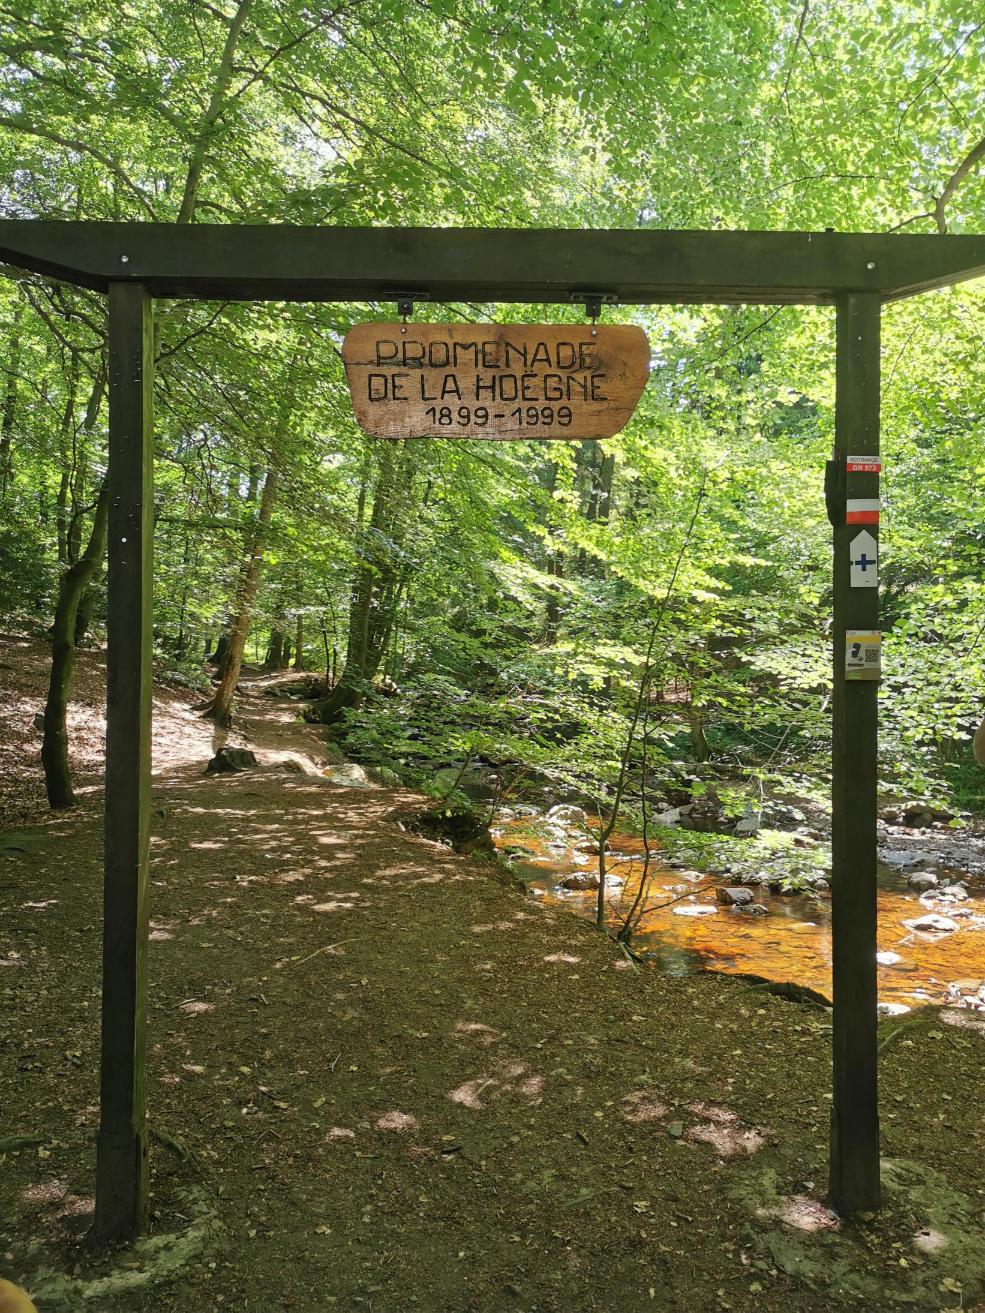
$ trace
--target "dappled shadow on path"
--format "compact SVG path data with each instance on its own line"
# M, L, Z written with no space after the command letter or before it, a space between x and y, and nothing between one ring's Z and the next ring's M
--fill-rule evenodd
M151 884L149 1087L154 1144L155 1228L180 1230L192 1188L206 1188L224 1224L223 1248L189 1261L179 1280L104 1307L165 1313L216 1307L371 1308L377 1313L429 1310L718 1308L814 1311L856 1306L791 1283L757 1241L759 1207L775 1218L819 1217L829 1069L827 1017L712 977L672 979L633 970L612 943L575 918L524 900L493 863L463 858L401 829L399 819L424 801L399 790L339 788L322 779L266 768L228 776L203 776L201 760L160 777L154 796ZM42 1237L36 1253L15 1237L17 1264L75 1260L71 1242L89 1219L95 1103L100 837L96 816L83 816L45 835L43 846L11 868L18 898L4 952L17 1070L0 1091L13 1133L39 1137L9 1173L11 1194L0 1206L21 1219L17 1235ZM936 1127L925 1153L951 1169L978 1134L970 1100L940 1124L935 1081L908 1083L904 1111L894 1101L894 1061L939 1063L940 1045L914 1022L912 1045L889 1050L887 1141L905 1150L914 1123ZM881 1280L903 1284L896 1242L911 1252L912 1210L889 1211L885 1232L850 1233L848 1266L882 1265ZM965 1046L948 1049L951 1068L977 1080L981 1035L945 1028ZM273 717L269 732L312 755L311 729ZM787 1202L764 1201L752 1172L770 1176Z

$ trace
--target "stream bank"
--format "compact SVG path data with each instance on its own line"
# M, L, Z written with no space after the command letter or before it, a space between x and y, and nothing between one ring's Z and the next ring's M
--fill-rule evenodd
M831 991L830 896L827 873L828 846L822 830L802 825L791 831L763 829L744 837L688 833L665 824L654 827L646 909L633 941L634 949L661 971L674 975L710 970L801 986L828 999ZM882 821L878 880L879 948L878 986L881 1011L898 1015L918 1006L946 1003L976 1010L985 1009L985 843L977 834L937 833ZM545 810L527 805L501 810L493 829L494 841L533 899L594 919L598 886L597 821L577 806L561 805ZM640 838L615 832L606 855L609 925L617 929L638 891L645 850Z

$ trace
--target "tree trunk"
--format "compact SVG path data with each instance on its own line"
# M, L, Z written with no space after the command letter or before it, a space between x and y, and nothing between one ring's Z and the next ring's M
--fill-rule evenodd
M74 352L70 359L66 382L67 395L59 426L59 457L61 469L55 505L55 515L57 542L57 558L60 566L66 567L75 561L70 552L69 532L70 514L69 509L70 495L74 482L74 466L76 457L73 451L74 445L70 437L74 428L78 357Z
M74 641L76 648L81 647L85 640L91 624L94 600L92 588L87 586L83 590L77 609L74 630Z
M219 678L221 678L229 649L230 635L229 622L220 632L214 652L205 659L216 665Z
M269 673L280 669L282 665L285 636L281 629L275 628L271 630L263 666L264 671Z
M979 765L985 768L985 719L984 717L974 737L973 746L974 755L975 759Z
M253 606L259 589L266 532L275 502L278 482L278 471L272 466L267 470L263 485L258 516L249 556L242 573L237 599L237 609L229 630L229 643L221 678L215 693L205 710L204 715L215 720L218 725L226 727L230 726L232 701L240 673L243 656L252 618Z
M296 618L295 641L294 670L299 671L304 671L303 646L303 617L300 610Z
M380 453L380 466L369 527L363 541L363 557L354 574L351 586L347 653L342 673L327 697L313 704L312 716L327 724L335 722L345 710L359 706L380 666L407 572L398 568L391 546L399 543L402 536L407 484L412 467L408 459L385 446Z
M188 170L176 223L191 223L194 217L202 175L208 151L222 114L228 89L233 75L236 51L245 24L255 0L241 0L229 22L229 28L207 108L194 139L188 162Z
M694 702L693 691L688 703L687 709L692 751L697 762L704 762L709 759L710 751L704 732L702 711Z
M19 299L15 305L11 328L10 351L2 417L0 424L0 505L6 501L8 489L12 481L13 462L12 453L12 439L16 415L17 389L20 365L22 341L20 327L23 311L23 304Z
M75 634L79 605L87 584L103 558L106 545L108 513L108 491L104 481L98 496L89 542L79 560L68 568L61 577L52 631L52 660L47 700L45 705L42 756L47 796L52 809L63 809L75 805L69 764L66 716L75 657Z

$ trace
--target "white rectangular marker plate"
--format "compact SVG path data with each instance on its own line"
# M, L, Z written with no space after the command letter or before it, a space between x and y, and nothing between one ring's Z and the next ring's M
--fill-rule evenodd
M846 504L846 523L851 524L855 523L878 524L879 520L880 503L878 498L848 498Z
M867 680L879 680L881 672L881 633L877 631L846 630L845 676L849 681Z
M849 548L850 572L850 587L855 588L874 588L878 586L878 542L868 530L863 530L852 539Z

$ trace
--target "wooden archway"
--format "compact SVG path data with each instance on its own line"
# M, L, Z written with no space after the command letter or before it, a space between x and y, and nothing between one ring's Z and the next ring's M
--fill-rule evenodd
M7 264L106 293L109 307L109 533L106 784L100 1124L97 1147L96 1230L108 1239L132 1236L144 1227L148 1192L145 1102L147 899L151 711L153 298L344 301L413 300L555 303L599 297L626 304L749 303L835 305L837 318L835 448L825 478L833 534L832 936L833 940L833 1067L829 1199L842 1212L875 1208L880 1201L877 1083L876 928L877 678L855 678L864 668L864 634L879 634L879 587L851 587L851 542L859 527L847 518L849 502L879 503L880 316L882 303L985 274L985 237L819 233L343 228L24 221L0 221L0 256Z

